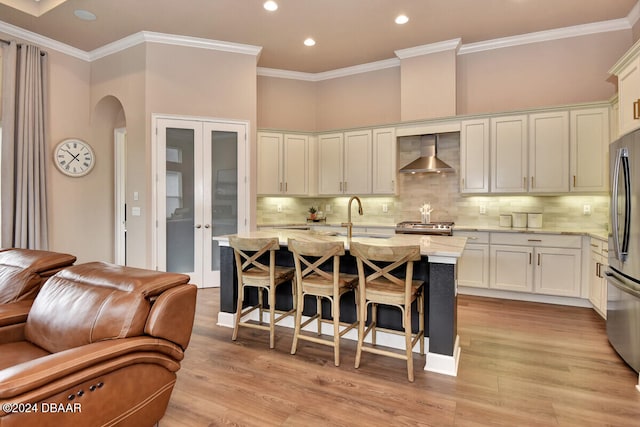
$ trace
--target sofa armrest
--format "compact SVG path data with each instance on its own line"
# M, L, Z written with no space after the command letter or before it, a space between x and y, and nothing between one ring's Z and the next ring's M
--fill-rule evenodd
M24 301L18 301L4 304L0 304L0 328L6 326L22 323L26 322L27 317L34 300L26 300Z
M183 357L183 352L181 348L172 342L151 337L135 337L125 339L111 340L98 342L52 354L13 366L0 371L0 400L9 399L34 390L45 385L58 382L62 389L68 385L65 381L74 381L83 380L81 371L88 370L94 377L136 363L154 363L163 365L169 370L175 372L180 368L179 362Z

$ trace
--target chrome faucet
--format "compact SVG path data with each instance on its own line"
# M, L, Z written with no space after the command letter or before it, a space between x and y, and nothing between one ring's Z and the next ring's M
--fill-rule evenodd
M351 217L352 205L353 200L356 200L358 204L358 213L359 215L363 215L363 210L362 206L361 201L358 196L353 196L349 199L348 204L348 219L346 223L342 223L341 226L346 227L347 227L347 236L349 240L352 238L352 228L353 226Z

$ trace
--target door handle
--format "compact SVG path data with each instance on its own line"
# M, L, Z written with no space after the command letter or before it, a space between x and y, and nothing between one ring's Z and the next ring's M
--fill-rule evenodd
M639 99L634 102L633 103L633 119L639 119L640 117L640 99Z
M200 229L202 227L201 224L196 224L195 227L196 229Z
M211 227L210 224L205 224L204 228L207 229L209 229Z

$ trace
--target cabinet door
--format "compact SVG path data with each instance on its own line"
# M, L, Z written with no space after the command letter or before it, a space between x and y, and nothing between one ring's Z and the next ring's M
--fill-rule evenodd
M460 185L461 193L489 193L489 119L481 119L475 120L462 121L461 126L460 152L461 178Z
M372 192L375 194L396 194L396 140L394 128L386 128L384 129L373 129L373 154L372 177Z
M489 288L489 245L483 244L467 244L457 265L458 282L459 286L465 286L483 288Z
M640 59L635 59L618 74L619 126L619 131L620 135L625 134L639 127L640 127L640 120L638 117L638 110L640 107L638 104L640 97Z
M318 139L318 193L324 195L342 194L344 182L343 177L343 133L329 134L320 135Z
M349 194L370 194L372 190L372 133L370 129L362 131L346 132L344 135L344 175L343 192Z
M531 114L528 119L529 137L529 191L533 193L557 193L569 191L569 114L565 111L547 113Z
M283 172L284 192L288 195L308 195L308 184L309 158L308 154L309 148L309 137L305 135L284 135L283 156L284 161Z
M608 150L609 139L609 112L607 108L593 108L591 109L575 110L570 112L571 130L570 141L571 163L570 167L571 183L570 191L575 192L609 192Z
M540 247L535 249L536 266L535 273L535 292L539 294L545 294L563 296L576 297L580 297L581 271L581 249L547 248Z
M524 246L496 245L490 245L491 264L490 273L490 288L513 291L529 292L533 292L533 248Z
M527 115L500 117L491 119L491 192L518 193L527 191Z
M283 190L282 169L281 161L282 157L282 151L283 135L279 133L268 133L260 132L257 136L257 191L258 195L272 195L281 194Z

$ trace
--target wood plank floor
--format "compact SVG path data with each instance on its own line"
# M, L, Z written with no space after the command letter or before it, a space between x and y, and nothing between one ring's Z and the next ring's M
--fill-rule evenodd
M379 426L383 425L440 426L640 426L640 393L634 389L639 377L616 354L607 341L604 321L591 309L463 296L458 297L458 330L462 350L458 378L423 371L424 356L415 355L415 383L407 382L404 361L363 353L360 369L354 369L355 342L343 340L340 368L333 365L332 348L301 341L296 355L290 355L291 331L285 328L277 329L275 350L268 350L268 333L243 328L236 343L231 341L232 329L215 326L219 307L219 289L200 289L194 332L165 417L160 422L160 427L233 425L238 426Z

